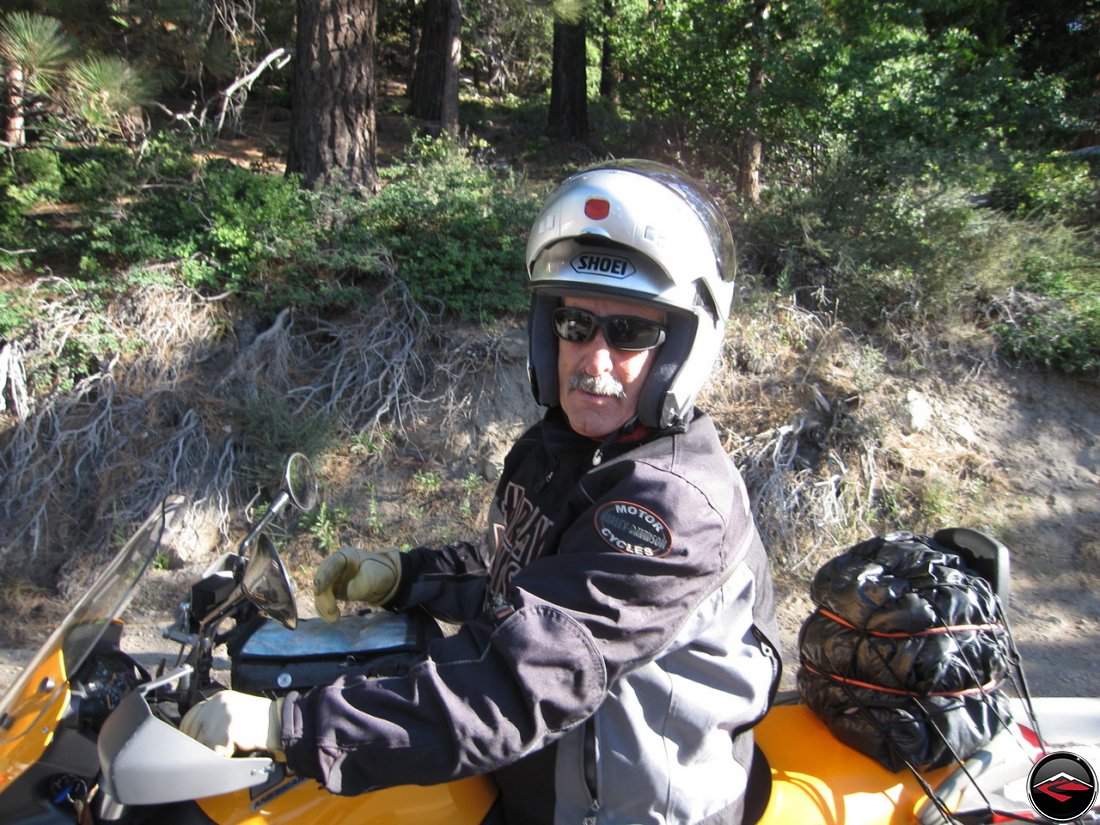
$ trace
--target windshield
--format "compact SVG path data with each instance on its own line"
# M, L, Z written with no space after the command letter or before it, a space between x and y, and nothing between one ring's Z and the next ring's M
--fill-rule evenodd
M137 584L162 545L178 533L185 519L188 502L184 496L172 495L167 497L123 547L49 638L0 701L0 745L12 741L34 727L40 715L54 705L58 692L65 689L66 681L81 665L92 651L111 622L120 617L135 593Z

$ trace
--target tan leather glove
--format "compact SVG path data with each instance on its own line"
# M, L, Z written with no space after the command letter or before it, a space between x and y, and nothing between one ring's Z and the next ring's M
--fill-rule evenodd
M223 756L232 756L237 752L267 751L280 761L285 760L281 740L281 717L282 699L272 700L252 695L226 690L191 708L181 721L180 730Z
M382 548L372 551L349 547L340 549L324 560L314 574L314 592L315 604L318 614L328 622L336 622L340 616L337 600L361 601L373 606L383 605L393 597L400 583L400 551L394 548Z

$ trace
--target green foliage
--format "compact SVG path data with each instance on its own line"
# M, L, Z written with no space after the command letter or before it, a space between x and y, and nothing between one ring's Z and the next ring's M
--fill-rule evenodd
M64 181L58 152L50 148L25 148L12 152L12 165L14 174L4 193L13 206L22 211L58 201Z
M393 435L391 431L380 429L373 429L356 433L351 437L349 450L353 455L380 456L393 441Z
M32 122L27 131L42 131L54 141L65 138L85 138L98 133L132 136L145 130L138 109L152 102L156 85L151 72L139 70L119 54L100 54L85 44L76 44L64 33L59 19L42 15L16 12L0 21L0 67L13 70L10 93L16 115L27 116Z
M991 317L1008 353L1020 359L1072 372L1093 372L1100 363L1100 242L1095 229L1074 229L1056 221L1038 222L1033 208L1026 219L979 206L982 201L957 190L916 184L902 177L892 188L871 185L862 174L859 159L837 152L830 167L821 171L806 188L770 191L758 208L748 211L741 228L742 254L765 285L795 293L803 304L828 309L853 328L875 328L884 322L903 327L918 323L938 330ZM1057 185L1057 176L1042 177L1035 183L1053 213L1080 215L1084 210L1077 205L1088 187L1077 188L1079 170L1064 188Z
M999 237L1012 244L1007 220L973 208L964 193L899 180L893 188L870 186L862 174L858 158L838 152L829 168L821 171L805 189L774 190L745 217L742 248L751 269L760 274L765 284L796 292L803 302L836 311L845 322L857 327L873 327L887 319L898 322L956 319L973 307L976 295L1000 292L1008 282Z
M95 145L66 147L59 150L63 182L60 200L88 209L94 214L103 208L113 206L116 199L124 195L133 184L135 168L131 153L123 145L100 143Z
M442 487L443 480L437 471L429 470L418 470L414 475L409 485L409 489L413 496L417 498L424 498L438 491Z
M22 212L16 198L17 185L14 172L6 163L0 163L0 271L14 266L18 257L14 249L21 240L17 237L22 226Z
M832 67L837 97L823 99L825 123L832 134L845 135L850 147L883 176L939 174L960 182L986 165L983 159L1024 147L1028 151L1052 141L1052 127L1061 121L1062 89L1055 79L1025 79L1015 66L1007 48L989 51L968 31L952 28L935 33L929 32L920 17L907 16L845 43L846 62Z
M36 310L32 294L27 288L14 288L5 291L4 300L0 302L0 341L10 341L19 339L30 329Z
M91 130L123 135L140 130L129 120L136 117L137 110L153 101L156 89L150 78L118 56L111 55L103 56L93 55L75 62L68 70L69 90L68 99L74 115Z
M623 70L622 93L625 101L665 124L679 146L688 145L696 150L718 146L728 148L740 139L740 132L746 122L746 87L751 52L745 34L748 29L747 4L718 4L701 0L678 0L661 4L625 3L617 18L616 41Z
M465 318L483 318L522 311L526 305L524 249L526 234L539 206L529 189L523 189L509 171L494 172L478 166L462 148L449 139L416 138L402 162L383 172L386 184L381 193L367 203L363 222L371 235L394 256L400 276L418 301L437 301Z
M1073 231L1064 226L1055 224L1044 226L1028 226L1021 230L1028 236L1019 259L1019 286L1002 300L1002 319L996 326L1008 352L1024 361L1073 373L1100 375L1100 236L1096 231Z
M317 276L312 259L318 250L333 242L331 222L326 222L321 195L302 190L295 179L258 173L219 159L198 167L187 165L164 172L187 175L185 180L163 180L125 214L95 227L83 271L91 277L99 277L112 266L158 261L177 261L183 283L211 294L229 292L264 312L288 306L325 306L339 301L362 302L363 294L330 289Z
M96 224L102 210L112 208L116 200L133 185L134 179L130 153L122 147L107 145L85 147L47 146L40 142L29 146L8 150L0 168L0 247L9 251L18 247L26 251L18 256L0 251L0 266L30 265L55 266L71 250L81 248L87 226Z
M21 71L27 89L43 95L52 93L60 81L67 65L75 55L74 43L64 34L59 20L42 15L15 11L0 22L0 61L17 68Z
M747 129L755 132L768 148L771 182L795 181L813 173L828 146L843 143L886 183L899 174L947 173L958 179L984 168L986 154L1056 145L1068 124L1063 82L1057 77L1026 73L1017 65L1011 37L988 38L984 14L977 12L944 25L929 11L899 1L876 4L824 3L808 0L768 5L769 15L754 15L753 4L714 3L709 0L669 0L660 4L622 2L615 32L623 65L623 102L662 122L671 143L686 155L725 166Z
M287 455L297 451L311 456L322 455L331 448L336 436L336 422L329 416L305 410L294 409L284 395L268 391L262 391L237 401L225 412L242 444L244 458L241 476L246 484L265 485L273 478L279 478Z
M363 515L363 528L372 535L377 536L383 536L387 531L386 523L377 500L372 494L368 502L367 513Z
M1087 161L1054 152L1085 111L1071 101L1075 80L1046 68L1060 65L1049 44L1059 23L1038 44L1033 22L1061 16L1013 8L995 16L985 2L915 6L898 0L874 4L791 0L759 16L752 5L694 0L615 0L608 28L622 72L622 105L594 101L591 118L600 137L593 154L667 156L712 179L733 180L738 142L749 128L765 142L764 201L744 208L738 229L748 276L831 309L856 326L998 318L1008 351L1022 358L1078 370L1094 363L1095 253L1087 232L1100 221L1097 176ZM540 134L545 118L545 43L562 4L485 0L466 7L472 30L465 66L477 68L478 98L463 97L463 123L476 131L462 140L418 138L397 163L383 169L384 191L368 200L336 189L305 193L296 182L219 161L198 162L189 143L158 137L134 151L100 141L88 146L45 140L7 154L0 171L0 266L50 268L79 258L90 303L155 279L175 278L208 294L230 294L248 310L269 313L290 305L328 311L370 302L381 258L388 253L416 299L482 320L525 309L523 241L543 192L501 165L487 165L496 144L475 133L512 131L520 145L512 155L553 179L561 177ZM144 78L112 52L110 31L78 3L58 3L82 41L74 50L54 18L9 13L0 20L0 60L26 68L29 92L57 91L57 100L38 102L84 139L127 127L127 112L151 99ZM232 43L202 8L174 1L160 10L168 24L156 33L136 9L117 9L109 25L127 32L129 56L164 51L165 76L224 78L252 47L243 38ZM233 22L238 35L265 23L282 38L293 18L283 5L264 0L251 20ZM412 7L392 10L388 41L396 62ZM0 322L10 332L25 328L30 304L9 298ZM70 352L71 367L95 360L90 352ZM525 88L524 99L485 93ZM1097 22L1088 16L1074 25L1092 33ZM1046 228L1065 225L1081 230L1077 236ZM604 33L592 25L590 47ZM764 83L749 89L755 69ZM501 58L504 41L516 47Z
M327 502L323 502L313 511L302 515L299 522L311 536L316 546L326 555L342 546L341 531L348 526L350 520L348 508L329 506Z
M997 176L991 195L991 206L1020 217L1049 218L1062 219L1070 223L1100 225L1100 180L1095 170L1086 160L1060 154L1056 154L1044 159L1017 160Z
M546 87L550 74L550 48L555 0L532 2L524 0L476 0L464 4L463 56L463 70L473 76L480 90L494 95L511 94L531 95Z

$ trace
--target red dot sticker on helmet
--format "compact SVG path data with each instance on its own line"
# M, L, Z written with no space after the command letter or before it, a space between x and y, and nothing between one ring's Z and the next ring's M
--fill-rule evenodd
M598 198L590 198L585 202L584 212L587 217L593 220L602 220L608 217L610 210L610 203L606 199Z

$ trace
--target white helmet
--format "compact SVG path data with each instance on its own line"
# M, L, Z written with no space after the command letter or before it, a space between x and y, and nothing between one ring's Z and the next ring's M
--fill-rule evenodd
M668 311L668 335L657 352L639 399L638 420L646 426L661 428L684 426L695 397L706 379L720 349L734 291L735 253L729 223L703 185L671 166L647 160L620 160L601 164L571 176L552 194L533 224L525 255L533 294L529 319L529 371L536 400L545 407L559 405L557 370L558 342L550 319L563 294L590 293L653 303Z

